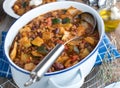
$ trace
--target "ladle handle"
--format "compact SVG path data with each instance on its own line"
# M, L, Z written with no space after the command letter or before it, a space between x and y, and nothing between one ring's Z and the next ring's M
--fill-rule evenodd
M48 72L47 71L55 61L64 49L64 45L62 44L58 44L54 47L56 48L53 48L50 52L50 54L49 52L47 56L46 54L46 56L36 67L33 71L33 72L37 73L38 78L39 77L41 77L45 74L44 73Z
M48 53L45 57L35 68L36 69L32 69L34 70L30 73L30 80L25 83L25 86L28 86L35 82L40 80L41 78L47 71L52 65L58 57L62 52L64 49L65 48L63 44L58 44L49 52L51 53Z

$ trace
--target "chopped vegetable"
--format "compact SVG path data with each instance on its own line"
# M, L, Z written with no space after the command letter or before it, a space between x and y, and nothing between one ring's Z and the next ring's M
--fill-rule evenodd
M25 63L26 63L30 61L30 56L22 52L21 55L21 61Z
M21 38L20 40L20 44L25 47L26 47L26 48L31 46L30 39L29 41L28 37L24 36L26 37Z
M10 54L10 56L12 60L15 59L17 51L17 42L15 42L12 50Z
M92 45L94 45L95 41L93 37L86 37L85 40Z
M73 63L74 62L78 60L77 59L80 57L77 55L73 55L71 59Z
M19 10L18 9L16 13L19 15L20 15L24 14L25 10L25 8L22 9L21 7Z
M52 20L52 24L58 24L62 21L61 20L60 18L55 18L53 19Z
M65 28L63 27L59 27L60 30L60 34L64 34L65 30Z
M91 52L86 48L81 51L82 53L80 55L83 59L85 57Z
M60 25L66 30L68 30L73 26L72 23L68 23Z
M39 38L41 37L36 37L32 42L33 45L40 46L44 43L43 39Z
M25 26L25 27L20 29L20 33L25 32L30 32L31 30L29 26Z
M80 52L77 46L74 46L74 50L78 55Z
M44 41L51 39L53 34L50 32L44 32L42 36L42 37Z
M62 39L63 40L67 40L69 38L70 34L69 32L65 31L63 36Z
M45 46L41 45L43 46L38 47L37 51L41 53L42 54L47 54L48 52Z
M50 17L47 19L46 18L47 24L47 26L51 26L52 25L52 21Z
M36 57L41 57L42 55L36 50L34 51L32 51L31 54Z
M70 18L67 17L63 19L62 22L63 24L68 23L70 23Z
M78 30L77 35L79 36L83 36L81 35L85 34L85 27L81 25L78 27Z
M71 61L72 63L71 59L69 59L65 62L64 66L67 68L71 66Z
M31 71L31 70L35 68L35 64L31 63L27 63L26 65L25 63L24 69L27 70Z
M64 62L70 58L66 55L67 56L59 56L57 60L55 61L61 63L66 63Z
M18 5L14 5L13 9L16 11L19 10L20 7Z
M27 2L23 2L22 5L23 9L24 8L27 6Z

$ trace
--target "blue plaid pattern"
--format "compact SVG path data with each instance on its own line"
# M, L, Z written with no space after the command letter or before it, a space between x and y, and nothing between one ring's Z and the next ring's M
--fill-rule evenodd
M2 40L1 38L2 41L0 45L0 76L2 77L11 78L12 77L11 72L9 65L9 62L6 57L3 50L4 42L5 37L7 32L2 32Z
M101 64L104 57L107 52L108 60L116 59L115 58L119 58L120 56L120 55L115 46L111 44L110 40L109 39L106 34L105 34L103 38L103 40L100 44L99 49L98 53L99 52L97 57L95 65L97 65ZM4 54L3 50L4 40L7 32L2 32L2 43L0 45L0 76L2 77L11 78L12 77L9 65L9 63L5 55ZM111 56L111 52L114 56L114 58Z
M110 40L106 34L105 33L102 40L104 40L100 43L98 52L99 52L97 57L95 65L97 65L101 64L105 56L106 54L107 56L107 60L111 61L112 60L118 58L120 58L120 53L118 52L116 47L112 44Z

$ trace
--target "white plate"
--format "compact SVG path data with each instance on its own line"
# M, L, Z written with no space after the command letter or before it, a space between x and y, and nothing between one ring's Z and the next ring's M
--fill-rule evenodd
M120 88L120 82L117 82L113 83L105 87L106 88Z
M14 4L16 0L4 0L3 4L3 8L6 13L10 16L14 18L18 19L20 16L15 13L14 12L12 8L12 7ZM64 0L56 0L59 1L66 1Z
M11 16L17 19L17 18L21 17L19 15L15 14L12 8L12 7L14 4L16 0L5 0L3 3L3 8L6 13Z

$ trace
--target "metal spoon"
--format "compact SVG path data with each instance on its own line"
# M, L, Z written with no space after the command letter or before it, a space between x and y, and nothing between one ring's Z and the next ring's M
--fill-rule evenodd
M37 65L35 69L33 69L33 70L30 74L30 78L24 85L24 86L28 86L34 83L35 82L39 81L42 77L47 71L55 61L57 58L61 53L64 49L65 48L63 44L57 44L54 49L52 49L42 61Z
M75 19L79 19L80 20L82 25L86 26L86 24L84 24L84 22L88 24L89 26L88 25L89 29L88 27L89 31L88 30L87 34L92 34L94 32L96 25L96 19L91 13L87 12L82 12L84 13L81 13L76 16L75 15Z
M63 51L65 47L65 43L66 44L69 42L79 38L80 39L84 38L80 36L75 36L75 37L69 40L63 44L58 44L53 48L55 49L52 49L48 55L37 65L35 69L33 69L33 70L30 74L30 78L24 85L24 86L28 86L34 83L35 82L39 81L42 77L52 65L58 57ZM90 25L92 26L91 31L90 33L89 31L90 34L93 33L96 25L96 21L95 17L91 14L87 12L84 12L80 14L75 17L75 19L79 19L86 22Z

